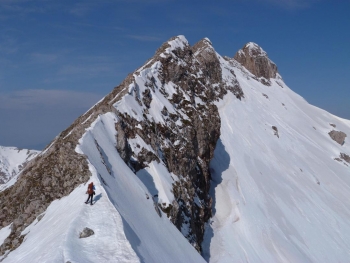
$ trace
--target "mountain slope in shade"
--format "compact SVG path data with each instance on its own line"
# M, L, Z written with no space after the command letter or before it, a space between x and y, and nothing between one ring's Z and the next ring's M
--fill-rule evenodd
M0 146L0 184L5 184L13 177L21 171L29 161L36 157L40 152L34 150L20 149L13 147L6 147Z
M26 168L13 186L0 193L0 203L3 213L0 217L0 259L4 262L27 262L28 258L36 262L218 262L315 262L346 261L349 257L349 203L350 149L347 136L350 132L350 121L341 119L310 105L286 86L273 63L262 48L250 41L232 58L220 56L206 37L191 47L183 36L177 36L163 44L152 58L64 131ZM97 187L94 206L84 204L87 181L93 181ZM80 240L79 233L86 227L91 228L95 234Z

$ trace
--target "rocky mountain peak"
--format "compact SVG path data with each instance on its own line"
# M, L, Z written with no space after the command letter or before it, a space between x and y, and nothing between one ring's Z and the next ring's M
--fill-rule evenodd
M178 35L180 36L171 37L173 38L169 39L168 43L171 47L171 50L174 49L180 48L183 49L187 46L189 46L189 44L187 40L184 35Z
M245 44L243 48L241 49L235 54L234 59L241 63L244 67L258 78L262 77L268 80L271 78L276 78L277 71L277 67L274 62L269 59L267 53L257 44L252 42L248 42L250 43ZM266 81L265 84L269 84Z
M86 155L77 152L76 148L87 129L94 127L101 121L101 115L113 116L111 126L112 141L115 140L115 152L135 174L155 163L160 163L179 180L168 178L172 181L171 188L172 197L154 206L161 209L194 247L200 252L204 234L205 225L211 216L212 206L212 199L209 194L211 175L209 167L220 132L220 123L218 109L216 103L228 93L233 93L238 100L245 97L233 70L223 72L221 63L227 63L215 51L209 39L203 39L191 48L185 37L180 35L167 40L146 63L127 77L124 81L87 112L81 116L68 128L59 135L40 155L36 161L25 168L15 184L0 193L0 210L4 211L0 216L0 226L4 227L11 224L11 234L0 247L0 255L9 250L13 250L20 246L24 237L21 232L48 208L51 202L68 195L79 185L88 181L91 175ZM102 182L106 182L113 173L99 138L94 138L92 146L97 152L108 172L104 175L99 175ZM150 189L152 195L157 194Z
M267 53L257 44L253 42L249 42L243 47L243 51L248 51L250 56L256 56L254 57L261 56L267 56Z
M168 54L169 54L173 51L186 49L190 47L188 42L186 38L182 35L181 35L170 38L168 41L164 42L160 48L158 48L155 54L154 58L156 58L159 56L164 57Z
M193 47L194 51L197 52L199 50L207 49L207 48L213 51L214 51L214 49L212 45L212 42L207 38L203 38L203 39L197 42Z
M336 256L339 262L347 261L349 247L347 239L350 228L347 218L350 212L342 200L350 195L349 186L344 184L349 173L350 148L345 139L350 133L350 123L309 105L283 83L274 64L263 49L253 42L248 43L232 58L223 57L216 52L210 40L206 37L191 46L183 35L167 40L146 63L126 77L124 81L77 119L33 159L2 188L0 184L0 262L24 262L28 257L33 262L99 262L104 261L127 262L206 262L277 261L289 258L319 262ZM96 183L97 193L93 207L82 204L88 180ZM323 231L329 223L335 221L341 231ZM319 253L320 244L327 248L327 254ZM322 239L322 244L314 241L317 231ZM299 229L300 223L313 220L318 224L305 224ZM95 246L90 246L83 237L93 239ZM21 153L30 154L13 148L13 155ZM203 256L203 260L192 250L191 245ZM114 246L105 251L106 241ZM273 235L266 235L266 228L271 228ZM105 252L102 256L94 257L100 250ZM0 182L2 160L0 146Z

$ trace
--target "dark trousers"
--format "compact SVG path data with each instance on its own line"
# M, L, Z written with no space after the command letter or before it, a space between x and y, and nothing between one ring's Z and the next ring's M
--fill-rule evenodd
M91 205L93 201L93 194L89 194L88 198L86 202L87 203L88 203L90 198L91 198Z

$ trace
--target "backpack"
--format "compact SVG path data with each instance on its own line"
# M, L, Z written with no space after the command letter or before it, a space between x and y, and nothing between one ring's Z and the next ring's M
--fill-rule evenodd
M94 193L93 189L93 185L91 182L88 186L88 191L87 189L88 194L93 194Z

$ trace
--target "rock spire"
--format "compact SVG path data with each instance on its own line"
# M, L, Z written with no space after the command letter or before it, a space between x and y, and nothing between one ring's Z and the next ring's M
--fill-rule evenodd
M245 44L243 48L241 49L235 54L234 59L240 63L248 70L257 77L260 78L262 77L268 80L271 78L276 78L277 70L277 66L268 58L267 54L260 46L252 42L248 42L250 43Z

